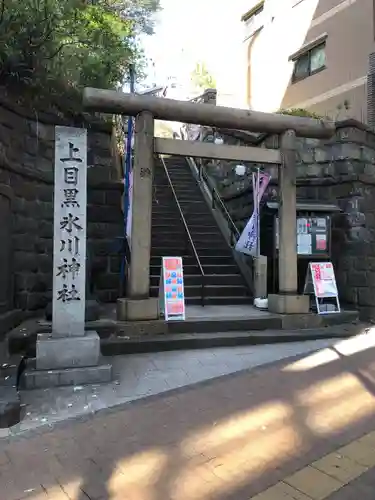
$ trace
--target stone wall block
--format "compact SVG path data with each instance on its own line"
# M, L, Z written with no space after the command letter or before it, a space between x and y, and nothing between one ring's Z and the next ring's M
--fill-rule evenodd
M323 173L324 171L321 165L317 164L312 164L308 166L306 170L306 176L309 178L319 178L323 176Z
M365 286L366 282L366 274L367 273L363 272L356 271L353 269L348 273L347 280L347 284L350 286L356 287L360 287Z
M29 119L28 124L30 136L34 138L38 138L40 140L48 142L53 143L55 138L55 131L54 127L48 124L44 124L38 121L30 121Z
M39 222L38 229L39 237L42 238L53 238L53 221L49 220L42 220Z
M100 205L104 205L106 204L105 199L105 194L104 190L96 189L92 189L89 185L87 193L87 200L88 206L92 205L95 206Z
M375 149L371 147L367 146L362 146L362 161L363 161L368 164L375 164Z
M14 251L34 252L35 250L35 246L37 238L37 235L30 233L26 233L24 234L14 234L12 240L13 247Z
M361 306L375 306L375 287L370 287L372 288L360 288L358 291L358 305Z
M317 163L323 163L328 162L332 160L332 153L331 148L326 146L327 147L316 147L314 151L314 159L311 161L315 161Z
M332 145L332 157L338 160L353 159L358 160L362 160L362 146L358 144L354 143L338 143Z

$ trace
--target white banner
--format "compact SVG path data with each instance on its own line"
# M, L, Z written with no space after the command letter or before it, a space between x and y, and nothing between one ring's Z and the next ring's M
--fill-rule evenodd
M260 210L260 204L264 194L269 184L271 177L268 173L261 173L258 175L253 174L253 185L254 207L253 213L236 244L235 249L237 251L254 257L257 253L259 224Z
M128 197L128 210L126 222L126 235L128 240L129 246L130 248L131 240L132 217L132 208L133 194L132 196L133 188L133 171L131 171L129 175Z

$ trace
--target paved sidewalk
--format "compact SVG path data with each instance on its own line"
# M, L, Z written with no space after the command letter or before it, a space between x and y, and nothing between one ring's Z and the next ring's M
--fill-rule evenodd
M21 423L9 429L0 429L0 438L23 433L41 426L52 425L59 421L94 413L103 409L189 385L226 375L293 356L300 355L337 344L337 339L327 339L323 340L299 342L264 346L243 346L228 348L164 352L112 357L114 379L110 384L54 388L45 390L21 391L21 403L26 405L26 414Z
M375 456L375 347L361 351L357 341L356 353L349 355L350 348L337 346L316 354L308 354L298 361L284 360L273 365L239 373L127 404L84 421L59 426L52 432L36 435L27 439L11 439L0 445L0 488L2 500L19 500L25 498L36 500L214 500L281 500L285 499L314 500L344 500L359 497L363 500L373 500Z

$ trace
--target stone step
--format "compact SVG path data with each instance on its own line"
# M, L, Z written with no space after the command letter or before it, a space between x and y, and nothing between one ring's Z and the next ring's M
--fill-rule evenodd
M229 247L216 248L210 247L200 247L198 254L199 258L204 257L229 257L233 259ZM166 256L170 255L171 247L161 247L151 248L151 257ZM174 250L181 252L177 255L183 256L184 254L185 247L183 244L174 247Z
M205 274L210 275L233 275L238 273L238 267L233 264L221 265L204 265L203 267ZM184 259L183 263L183 267L184 275L199 275L200 273L198 265L194 264L186 264ZM160 276L161 270L161 258L159 264L153 264L150 268L150 275L155 276Z
M197 349L209 349L223 347L233 347L249 345L265 345L289 342L297 342L324 339L342 339L352 337L360 333L363 326L359 325L352 326L346 325L340 328L334 327L325 327L303 330L282 330L282 319L271 316L267 318L258 318L235 320L231 319L227 320L212 321L208 320L200 321L170 322L166 325L168 331L163 335L152 335L133 337L127 335L108 338L102 340L102 350L105 355L121 355L137 353L147 353L180 350Z
M204 246L214 246L218 245L220 246L227 247L227 244L223 237L221 233L212 233L207 235L203 233L199 234L193 233L190 230L190 235L193 242L197 247ZM184 242L189 241L189 237L187 231L179 233L172 233L168 234L152 233L151 244L152 247L162 246L170 244L175 244L175 242L180 240Z
M187 234L182 223L178 226L176 223L177 229L175 227L172 233L171 228L171 224L167 224L155 226L152 227L154 235L171 235L176 238L183 236ZM191 236L196 235L198 236L203 235L210 236L214 236L221 233L219 229L215 226L207 227L198 226L198 225L193 226L189 225L189 229Z
M220 306L220 314L212 314L209 308L201 308L202 316L191 318L188 313L186 321L166 322L162 320L133 322L114 322L105 318L95 321L86 323L86 330L96 330L101 338L101 350L104 355L127 354L134 352L146 352L137 344L149 341L156 335L157 339L165 341L159 350L169 350L189 348L205 348L204 335L210 334L223 336L233 340L216 345L243 345L240 343L263 343L268 344L287 341L311 340L321 338L343 338L363 333L368 325L357 323L358 317L358 311L343 310L337 314L317 315L312 313L301 315L279 315L255 310L251 305L251 300L243 297L236 299L241 308L249 313L239 317L233 314L230 305L226 314L222 306L226 305L226 297L214 298L215 305ZM10 353L23 356L34 357L37 333L50 332L52 327L47 325L41 326L36 321L34 325L27 328L15 328L8 334L8 346ZM186 334L194 335L186 345L183 340ZM190 300L200 306L200 296ZM134 343L132 348L127 351L126 342ZM177 334L180 342L174 343L173 334ZM230 296L229 305L235 299ZM263 336L256 338L256 332ZM248 340L241 340L245 334ZM206 304L210 306L210 298ZM213 347L215 343L206 347ZM119 341L123 347L118 346ZM112 345L111 349L106 347Z
M224 297L228 298L239 297L245 297L249 300L247 290L242 284L238 285L230 285L224 284L225 280L223 278L222 283L217 283L213 285L207 284L204 287L204 294L205 298L211 298ZM185 298L190 298L201 297L201 293L202 289L201 284L191 285L185 284L184 290ZM154 285L150 287L150 294L154 297L158 296L159 292L159 285Z
M234 263L232 255L218 256L214 256L200 255L200 261L202 266L231 265ZM181 256L183 259L183 265L197 265L196 258L192 255L179 255L175 254L174 256ZM150 261L150 265L160 265L162 255L158 254L159 255L151 255ZM163 256L168 256L167 254Z
M169 228L183 225L181 218L176 215L177 214L173 214L168 218L164 215L154 216L152 220L152 230L158 231L158 229ZM209 230L217 229L217 225L216 225L212 215L201 218L195 218L190 216L186 221L188 224L189 230L193 230L195 227L198 231L203 232Z
M205 283L208 285L218 285L239 286L243 287L244 285L242 276L238 274L220 275L213 275L205 274ZM192 275L184 273L184 284L186 287L193 286L200 286L202 278L199 273ZM152 287L159 286L160 280L160 273L150 276L150 284Z

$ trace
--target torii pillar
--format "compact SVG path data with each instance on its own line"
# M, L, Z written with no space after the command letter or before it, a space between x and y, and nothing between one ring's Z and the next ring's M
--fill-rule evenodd
M151 226L152 222L152 188L154 164L154 119L151 113L145 111L136 115L135 123L134 162L133 173L131 222L131 236L130 243L131 257L127 281L126 298L120 298L117 302L117 318L122 321L150 320L157 319L159 315L158 297L149 297L150 281Z

